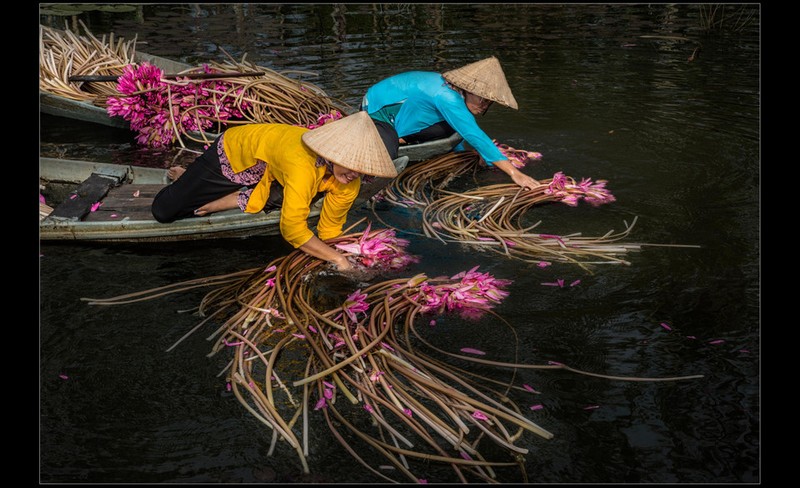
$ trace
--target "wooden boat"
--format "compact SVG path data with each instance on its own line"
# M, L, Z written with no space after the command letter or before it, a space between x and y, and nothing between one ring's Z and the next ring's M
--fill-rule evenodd
M236 209L181 220L167 224L156 222L150 209L154 195L169 182L166 169L111 164L40 157L39 167L40 183L48 197L48 203L61 202L51 207L40 204L39 236L42 241L71 240L113 242L146 242L192 240L279 234L280 210L248 215ZM353 208L362 205L390 182L391 178L376 178L364 184ZM321 198L312 206L310 217L312 223L319 215L322 203ZM394 161L398 171L403 171L409 158L399 158Z
M124 129L130 129L129 122L121 117L110 117L104 108L86 102L74 100L56 95L40 90L40 111L47 114L62 117ZM419 162L451 151L462 139L457 133L447 138L414 145L404 145L399 148L398 157L408 156L410 162ZM140 52L136 52L133 59L139 63L147 61L159 67L166 73L177 73L190 69L190 65L165 58ZM214 133L206 133L207 138L212 139L219 135Z

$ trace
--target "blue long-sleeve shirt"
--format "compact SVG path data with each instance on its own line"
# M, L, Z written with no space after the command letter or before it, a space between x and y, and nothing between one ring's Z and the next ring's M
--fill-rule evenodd
M401 138L407 135L414 134L428 127L444 120L468 143L476 150L489 166L494 162L508 159L499 150L492 140L478 125L473 114L469 110L462 95L448 86L441 74L435 72L411 71L389 77L377 83L368 89L361 107L371 115L385 107L397 104L402 104L393 121L393 125ZM460 144L456 149L464 149Z

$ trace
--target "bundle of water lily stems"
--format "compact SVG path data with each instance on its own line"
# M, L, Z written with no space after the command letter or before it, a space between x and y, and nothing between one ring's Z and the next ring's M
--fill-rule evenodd
M145 61L136 63L135 41L115 40L113 34L98 40L81 22L87 36L40 26L40 90L74 100L88 102L107 109L110 116L120 116L131 122L131 128L141 133L138 142L156 147L178 142L183 145L183 138L206 143L213 139L205 133L216 123L216 132L221 132L224 125L235 123L281 123L306 126L316 124L321 115L351 111L350 107L329 97L323 90L311 83L290 78L286 75L315 75L299 71L277 71L245 61L246 54L239 63L231 58L226 62L213 62L181 71L179 76L170 79L157 67ZM68 80L77 75L106 75L119 77L119 82L77 82Z
M108 96L118 95L114 84L69 82L69 77L75 75L121 75L124 67L133 63L136 39L129 41L114 38L113 32L107 42L105 35L99 40L91 34L83 23L81 23L87 33L86 37L77 35L69 30L61 31L40 25L40 90L74 100L88 102L104 108Z
M525 219L530 208L552 202L561 202L574 207L581 200L595 206L615 201L615 197L605 188L606 180L593 181L585 178L578 182L560 172L548 179L539 180L541 186L527 191L514 184L498 184L461 192L453 192L445 189L455 178L482 170L482 160L474 150L445 154L416 165L409 166L384 189L375 200L383 200L399 206L418 208L422 210L422 228L424 235L445 242L458 242L500 253L509 257L546 266L552 261L575 263L589 271L588 264L631 264L622 257L630 251L639 251L644 244L619 242L631 232L636 219L621 232L610 231L600 237L587 237L577 233L563 235L535 232L541 221L525 226ZM508 154L518 150L505 146L504 151ZM376 219L389 226L376 212ZM523 165L516 160L515 167Z
M425 275L388 279L334 299L331 305L323 305L316 279L326 270L326 263L296 250L264 267L179 283L160 288L107 299L83 299L94 305L116 305L141 301L203 286L216 287L202 298L198 311L206 317L168 350L213 319L225 322L207 337L215 343L209 356L223 352L231 356L223 372L237 400L272 433L271 454L279 440L287 444L299 456L304 472L309 472L309 424L313 415L322 415L335 438L350 455L381 479L397 481L386 472L398 472L412 482L428 482L419 472L432 462L450 467L459 481L496 482L497 468L519 467L525 480L524 456L528 451L516 443L526 431L548 439L553 435L529 419L509 397L510 390L533 391L515 384L481 376L446 361L447 357L514 370L521 368L559 369L601 377L637 381L668 381L700 377L646 378L622 378L582 372L561 364L534 365L491 361L436 348L418 332L416 324L442 314L460 314L466 319L488 313L496 315L492 308L509 294L503 289L510 283L472 269L450 277L429 278ZM358 265L394 274L417 258L404 253L408 241L396 237L393 229L372 230L368 229L329 241ZM364 446L371 447L372 456L363 456L359 449ZM487 441L495 446L488 455L481 445ZM390 463L377 465L374 454Z

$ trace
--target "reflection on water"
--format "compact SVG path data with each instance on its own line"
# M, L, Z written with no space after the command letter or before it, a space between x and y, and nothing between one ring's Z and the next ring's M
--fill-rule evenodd
M611 381L561 372L517 370L516 382L534 385L543 408L528 415L556 436L548 442L530 434L522 437L528 481L550 483L747 483L760 481L760 427L759 40L758 11L746 29L704 29L699 5L381 4L303 5L253 4L137 5L134 12L95 11L72 17L43 16L41 22L60 27L82 20L96 33L139 38L138 50L193 63L225 59L226 54L279 70L292 69L319 73L312 81L354 107L370 84L404 69L445 70L495 54L500 59L521 109L492 108L480 122L488 134L512 146L541 152L545 157L526 171L543 179L560 170L576 178L606 179L618 201L604 208L547 206L532 210L542 233L600 235L638 219L630 240L647 243L701 245L697 248L648 247L629 256L632 266L599 266L591 273L567 264L540 269L466 247L409 235L411 252L423 257L407 274L452 275L476 265L495 276L514 280L509 298L496 310L509 325L441 318L426 338L446 350L475 347L532 365L556 360L587 371L622 376L658 377L703 374L702 380L658 383ZM112 296L260 265L288 251L279 237L262 237L243 240L133 246L42 244L40 250L40 480L46 482L355 482L374 483L378 479L350 460L319 418L313 421L309 475L302 475L295 454L281 445L268 457L271 434L228 393L220 375L226 358L206 358L211 345L200 332L169 353L164 351L198 322L189 311L198 304L202 291L117 307L89 307L79 298ZM128 131L41 116L41 155L164 167L193 160L191 151L141 149ZM399 208L380 211L381 219L401 229L419 229L419 213ZM450 471L426 462L428 482L452 481ZM558 279L581 280L580 286L564 290L540 285ZM497 471L503 482L523 481L518 470ZM486 171L482 183L502 182L505 176ZM509 372L486 369L480 372L508 381ZM524 407L532 398L515 393L511 399ZM373 214L358 208L352 220Z

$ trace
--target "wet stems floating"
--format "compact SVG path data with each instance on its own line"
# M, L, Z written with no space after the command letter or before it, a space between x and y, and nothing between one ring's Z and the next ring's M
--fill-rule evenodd
M526 192L514 184L498 184L461 192L448 191L444 188L456 178L478 170L480 158L474 150L444 155L406 169L385 189L380 198L396 205L422 208L422 230L425 236L447 243L458 242L496 252L512 258L544 265L552 261L575 263L585 268L591 264L630 264L624 257L628 252L640 250L642 244L620 242L631 232L636 219L621 232L611 231L600 237L585 237L579 233L559 235L535 232L540 222L525 227L524 219L532 208L547 203L559 202L576 207L581 199L595 206L615 201L613 195L605 188L606 182L584 179L579 182L559 172L550 179L540 180L541 186ZM507 151L517 151L506 146Z
M273 433L270 454L281 441L296 453L305 472L309 472L309 423L312 416L322 415L338 443L365 468L386 481L398 482L384 471L387 462L405 480L440 482L448 480L423 480L418 472L433 462L449 467L460 482L498 482L498 468L518 467L524 473L524 456L528 451L517 443L526 432L549 440L553 435L526 417L530 409L521 410L507 395L514 387L513 375L507 382L482 377L444 361L448 357L515 370L519 368L560 369L604 378L638 381L666 381L699 377L655 378L621 378L583 372L561 365L528 365L491 361L437 349L418 334L414 324L428 321L432 315L457 314L467 319L495 313L493 308L507 296L508 282L477 271L477 267L450 277L431 278L423 274L387 280L334 298L323 296L321 281L329 272L327 264L298 250L261 267L105 299L82 299L94 305L114 305L144 300L203 286L215 287L200 302L199 311L205 318L170 349L213 319L225 321L207 337L214 343L209 357L223 352L230 359L223 371L231 390L243 407ZM415 258L404 251L409 241L397 238L393 229L371 230L369 224L365 231L328 241L358 265L395 274ZM480 351L467 348L464 352L474 354Z

